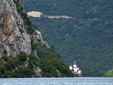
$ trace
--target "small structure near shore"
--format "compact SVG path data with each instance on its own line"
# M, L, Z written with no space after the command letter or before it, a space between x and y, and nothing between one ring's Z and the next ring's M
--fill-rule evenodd
M75 76L81 77L82 76L82 72L79 68L78 66L77 68L77 65L75 61L74 60L73 64L70 65L69 68L72 72L73 74L74 72Z

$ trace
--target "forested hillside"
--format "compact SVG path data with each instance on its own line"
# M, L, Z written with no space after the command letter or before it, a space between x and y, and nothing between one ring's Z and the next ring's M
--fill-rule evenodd
M25 9L27 12L32 11L39 11L47 15L65 15L73 17L72 19L50 19L42 17L40 18L30 18L33 22L35 24L38 26L46 40L52 45L55 46L57 52L61 54L61 57L67 65L69 65L71 61L76 60L79 66L82 70L84 76L103 76L106 72L107 71L113 67L113 61L112 63L113 57L113 0L65 0L31 0L24 0L24 5Z

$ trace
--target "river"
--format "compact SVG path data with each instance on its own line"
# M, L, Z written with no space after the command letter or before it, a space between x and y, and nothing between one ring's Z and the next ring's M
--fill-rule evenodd
M0 85L113 85L113 78L109 78L108 76L108 78L104 77L76 77L74 78L0 78Z

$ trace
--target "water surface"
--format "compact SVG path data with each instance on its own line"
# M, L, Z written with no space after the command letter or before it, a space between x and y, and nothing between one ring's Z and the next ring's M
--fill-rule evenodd
M98 77L76 77L74 78L1 78L0 81L0 85L113 85L113 78Z

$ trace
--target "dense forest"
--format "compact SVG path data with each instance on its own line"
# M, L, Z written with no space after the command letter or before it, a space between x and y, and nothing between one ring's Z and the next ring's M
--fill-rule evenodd
M60 58L59 55L54 52L53 49L50 49L44 46L39 43L38 45L37 43L37 48L39 53L41 53L36 56L32 55L34 54L27 55L23 52L19 52L21 53L16 56L17 57L12 56L8 56L4 55L4 56L0 58L0 78L13 78L11 77L15 78L34 77L70 77L74 76L68 68L69 67L65 65Z
M30 11L39 11L47 15L65 15L73 17L72 19L62 19L64 18L58 19L50 19L42 17L40 18L35 18L31 17L32 22L37 25L45 38L49 43L50 45L55 46L56 50L56 52L60 53L61 55L62 60L68 65L74 60L76 60L83 73L83 76L104 76L104 75L107 71L113 67L113 61L112 63L113 57L113 0L65 0L31 0L24 0L24 3L25 11L29 12Z

